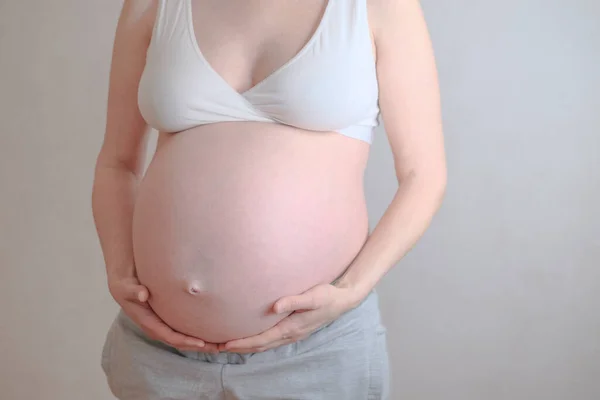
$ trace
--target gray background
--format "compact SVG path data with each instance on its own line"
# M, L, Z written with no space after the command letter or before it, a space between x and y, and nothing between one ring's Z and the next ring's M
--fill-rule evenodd
M441 85L449 174L447 197L425 236L379 285L392 358L394 400L594 400L600 398L600 201L600 77L600 4L595 0L551 0L461 1L423 0L423 5L437 55ZM39 0L0 0L0 307L0 398L10 400L110 399L99 364L101 345L116 308L106 288L104 267L91 216L90 199L94 163L103 135L110 53L121 1ZM392 156L383 130L377 132L365 180L372 227L378 221L396 190Z

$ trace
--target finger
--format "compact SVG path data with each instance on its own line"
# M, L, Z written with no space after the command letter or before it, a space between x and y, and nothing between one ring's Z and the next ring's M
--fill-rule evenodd
M188 336L173 330L165 323L148 307L140 307L143 318L142 321L142 328L150 335L174 347L182 346L183 347L188 346L204 348L205 342L202 340Z
M126 299L130 301L134 301L143 303L147 301L149 297L149 291L145 286L141 285L130 285L132 286L127 286Z
M271 343L265 346L250 348L245 348L236 350L236 352L241 353L254 353L267 351L278 347L290 344L306 339L310 334L305 334L298 337L288 339L284 339L277 341Z
M144 286L140 285L140 287L138 291L137 292L137 299L141 302L145 302L147 301L149 297L149 293L148 289Z
M313 310L319 308L318 302L316 300L313 295L307 294L300 294L302 295L290 296L282 298L275 302L274 307L274 312L278 314L287 313L300 310Z
M196 347L182 346L177 347L171 346L173 347L179 351L184 351L197 352L201 351ZM204 352L205 352L205 350L201 350Z
M240 353L258 353L266 351L283 345L289 344L295 342L292 340L280 340L271 343L265 346L256 347L244 348L236 349L235 352Z
M219 352L217 344L211 343L206 343L204 347L200 348L196 346L188 347L190 346L177 347L178 350L186 351L190 351L208 353L217 353Z
M205 343L205 346L200 350L201 352L212 353L218 353L220 352L218 344L214 343Z
M276 326L258 335L246 338L238 339L230 341L225 344L225 349L228 351L236 351L239 349L254 348L263 347L280 340L285 337L287 338L292 335L280 326L276 324Z

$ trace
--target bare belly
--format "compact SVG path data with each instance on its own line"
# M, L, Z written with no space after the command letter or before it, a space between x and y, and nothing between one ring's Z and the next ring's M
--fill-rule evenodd
M271 310L274 301L283 296L298 294L317 284L331 282L344 271L361 249L368 235L368 220L363 188L363 176L369 149L366 143L334 133L313 133L275 124L237 122L207 125L174 134L160 134L157 150L139 187L133 218L133 238L136 269L140 281L149 288L151 306L160 317L175 330L215 343L256 334L268 329L286 315L274 315Z

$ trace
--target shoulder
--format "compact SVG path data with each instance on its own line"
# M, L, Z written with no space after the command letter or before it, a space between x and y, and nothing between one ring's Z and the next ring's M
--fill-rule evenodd
M368 14L372 32L375 39L380 39L394 35L394 33L399 31L411 21L422 18L422 12L421 5L419 0L365 0L367 3Z
M132 29L141 35L149 37L151 34L160 4L162 0L124 0L119 21L120 25Z
M123 0L123 12L132 17L143 18L155 14L162 0Z

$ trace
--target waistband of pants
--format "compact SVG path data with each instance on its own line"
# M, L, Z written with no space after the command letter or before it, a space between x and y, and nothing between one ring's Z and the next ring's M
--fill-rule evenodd
M346 312L336 319L318 328L306 338L300 341L280 346L262 353L240 353L233 352L209 353L198 351L171 349L178 352L188 358L206 362L224 364L245 364L256 355L260 354L259 359L266 360L291 356L297 353L299 349L314 348L333 340L337 337L354 330L368 330L382 325L379 307L379 296L374 288L362 301L359 305ZM157 342L148 338L146 334L120 309L117 318L119 322L142 337L151 342ZM161 344L161 348L168 345Z

